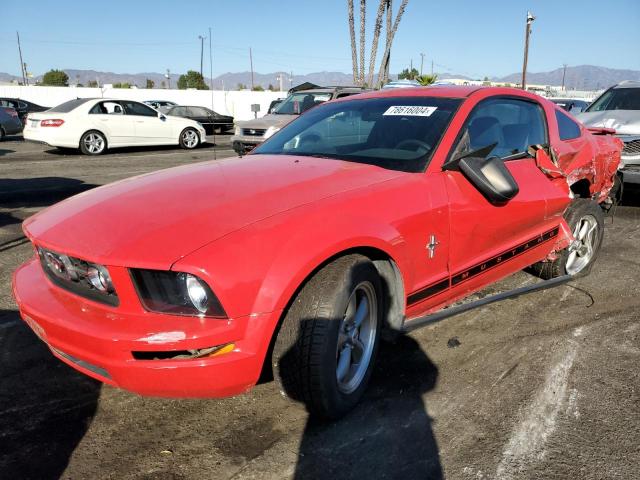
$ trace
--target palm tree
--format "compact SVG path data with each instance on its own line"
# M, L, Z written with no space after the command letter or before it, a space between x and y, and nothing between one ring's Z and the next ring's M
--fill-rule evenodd
M391 46L400 21L405 10L408 0L403 0L393 23L393 27L389 29L391 22L391 14L390 8L387 11L387 39L385 48L378 77L378 85L384 84L387 82L389 74L389 65ZM389 8L391 5L391 1L389 1Z
M364 83L365 59L365 35L366 13L366 0L360 0L360 57L359 61L360 63L358 80L358 84L362 87Z
M427 86L432 84L436 82L437 78L437 74L423 74L425 75L420 75L415 79L423 86Z
M384 14L387 3L391 0L380 0L376 16L372 46L369 65L369 72L367 82L367 84L370 88L373 84L373 78L378 45L382 24L382 18Z
M353 0L348 0L348 20L350 32L351 48L352 52L352 56L353 78L354 84L358 84L358 72L357 55L355 35L354 14L354 4Z

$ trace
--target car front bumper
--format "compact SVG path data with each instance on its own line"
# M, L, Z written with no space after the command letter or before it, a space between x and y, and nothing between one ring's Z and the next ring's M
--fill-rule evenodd
M240 154L244 154L249 152L259 145L264 142L265 139L261 136L254 136L234 135L231 137L231 141L234 151Z
M74 368L105 383L144 395L179 398L213 398L233 395L248 391L258 380L273 328L281 312L275 312L225 320L155 314L124 301L118 308L100 304L61 289L50 283L43 271L38 259L34 257L23 265L13 275L13 290L22 318L49 347L54 355ZM220 355L191 359L135 359L133 352L165 352L184 351L233 344L233 349Z

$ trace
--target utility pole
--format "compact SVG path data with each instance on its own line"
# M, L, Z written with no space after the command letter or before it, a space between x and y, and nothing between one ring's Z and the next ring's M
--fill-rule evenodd
M21 49L20 39L18 31L16 31L18 48L19 52L20 61L22 78L23 82L23 85L26 85L26 74L24 65L23 60Z
M563 64L563 68L562 85L562 89L564 92L565 88L565 78L566 74L567 64Z
M431 64L431 74L433 77L434 71L434 62L432 59Z
M212 42L212 36L211 27L209 27L209 50L210 72L210 79L211 101L211 108L213 111L214 107L214 103L213 84L213 65Z
M200 35L197 37L200 39L201 43L201 51L200 66L200 70L201 78L203 75L203 45L204 39L207 37Z
M25 63L23 63L25 79L26 79L26 84L28 87L29 83L29 73L27 68L27 64Z
M411 58L410 63L410 67L409 71L412 72L413 70L413 61Z
M167 80L168 89L171 89L171 82L170 71L168 68L166 71L165 77Z
M422 76L423 72L423 66L425 54L424 53L420 53L421 59L420 75Z
M522 89L526 91L526 75L528 59L529 39L531 31L531 25L535 19L531 12L527 12L526 24L525 37L525 41L524 56L522 76Z
M252 50L250 46L249 50L250 58L251 80L251 90L255 89L254 88L254 75L252 57Z

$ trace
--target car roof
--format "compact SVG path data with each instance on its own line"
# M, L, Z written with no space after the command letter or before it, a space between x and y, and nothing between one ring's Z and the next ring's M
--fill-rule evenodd
M613 87L614 89L623 88L640 88L640 81L630 80L620 82Z

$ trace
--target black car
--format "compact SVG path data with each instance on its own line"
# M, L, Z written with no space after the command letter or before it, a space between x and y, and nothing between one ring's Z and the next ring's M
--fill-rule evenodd
M5 107L10 107L16 110L19 117L23 124L28 113L37 112L41 112L49 109L51 107L44 107L28 101L22 99L12 98L0 98L0 106Z
M165 111L167 115L183 117L196 121L203 125L207 134L228 132L233 129L234 123L234 117L219 114L205 107L195 106L174 106Z
M19 118L17 112L13 108L9 107L4 107L0 106L0 140L4 140L7 135L14 135L22 132L23 126Z
M575 114L583 112L590 104L590 102L578 99L562 98L550 98L548 99L570 113Z

